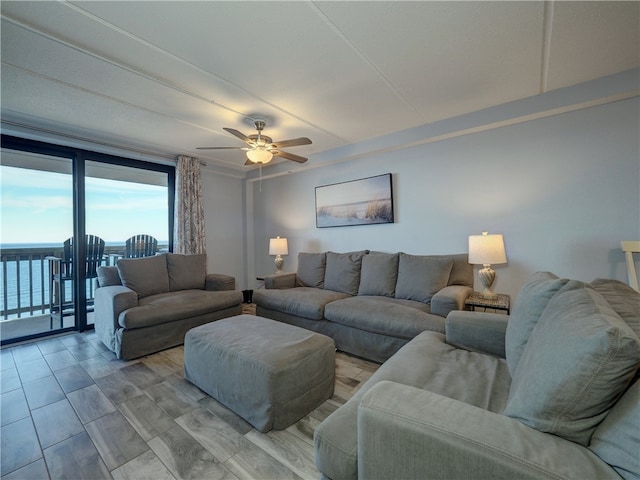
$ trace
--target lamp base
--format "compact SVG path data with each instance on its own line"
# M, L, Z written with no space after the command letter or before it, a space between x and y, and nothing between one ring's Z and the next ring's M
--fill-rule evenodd
M283 263L284 260L282 256L278 254L275 259L274 262L276 266L277 270L276 273L282 273L282 269Z
M482 293L482 297L486 299L493 299L497 298L497 294L491 291L491 287L495 279L495 271L492 269L490 264L484 264L484 268L480 269L478 273L480 279L484 289Z

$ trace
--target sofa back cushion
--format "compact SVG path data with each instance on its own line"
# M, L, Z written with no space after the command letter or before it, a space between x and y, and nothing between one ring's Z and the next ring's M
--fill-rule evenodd
M207 258L206 254L199 254L187 255L167 253L167 269L169 280L169 290L174 291L194 289L204 289L205 285L206 269L206 264Z
M116 266L101 266L97 268L98 281L98 285L101 287L122 285L122 283Z
M378 252L373 252L364 256L362 260L361 275L358 295L369 295L394 297L397 279L398 270L399 254L393 254Z
M622 318L616 314L605 299L588 284L571 280L551 299L529 337L512 381L504 414L519 420L532 428L566 438L587 447L595 427L602 421L630 383L640 365L640 340Z
M453 259L452 269L448 281L448 285L460 285L473 288L474 284L474 266L468 262L468 253L456 254L444 256Z
M122 284L137 293L139 298L169 291L169 279L167 271L167 267L166 254L140 258L120 259L117 263L117 268Z
M507 364L510 373L513 377L530 335L547 305L553 296L567 283L569 279L561 279L551 272L537 272L527 281L518 294L507 325L505 340L505 349Z
M326 253L314 253L300 252L298 256L297 279L299 286L308 287L323 288L326 268Z
M594 432L589 448L604 461L613 467L622 478L637 480L640 474L640 380L636 380L611 410L607 416Z
M399 256L398 278L396 286L395 297L429 303L433 295L443 288L447 286L453 264L453 259L449 256L420 256L412 255L401 252Z
M621 281L612 279L597 279L590 283L595 290L599 292L607 301L620 317L623 318L640 338L640 293Z
M357 295L359 287L361 272L362 259L367 253L367 251L356 251L358 252L341 253L327 252L326 257L326 269L324 283L324 289L345 293L352 295Z

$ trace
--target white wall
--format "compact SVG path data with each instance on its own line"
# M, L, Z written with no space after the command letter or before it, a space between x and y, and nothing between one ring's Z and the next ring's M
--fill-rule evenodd
M203 189L207 255L207 272L212 273L220 273L232 275L236 278L236 288L244 288L243 283L245 265L244 261L243 232L243 204L242 183L241 179L213 172L203 168L201 172Z
M509 264L496 266L497 279L493 290L515 295L523 283L536 270L550 270L561 276L590 281L597 277L609 277L627 281L620 241L640 238L640 191L639 104L638 97L467 135L263 180L260 192L256 181L247 199L253 198L248 220L252 230L247 257L255 257L248 267L249 277L274 271L273 258L267 255L269 238L278 235L289 238L289 256L285 258L284 270L295 271L297 252L331 250L340 252L366 248L391 252L400 251L416 254L439 254L467 252L467 236L487 231L504 235ZM358 178L392 172L396 223L392 224L318 229L315 225L314 187Z

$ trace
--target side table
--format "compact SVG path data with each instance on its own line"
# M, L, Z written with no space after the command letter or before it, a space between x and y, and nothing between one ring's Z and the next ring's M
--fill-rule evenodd
M489 309L506 311L508 316L510 313L510 299L509 295L499 293L495 299L490 299L484 298L480 292L473 292L465 301L465 305L475 311L478 308L484 308L484 310Z

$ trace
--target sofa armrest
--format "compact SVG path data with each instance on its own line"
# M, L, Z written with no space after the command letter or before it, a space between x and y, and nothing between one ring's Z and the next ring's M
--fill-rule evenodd
M268 275L264 277L264 285L266 289L285 289L292 288L296 287L296 281L297 277L296 273L286 273L282 274L278 274Z
M115 332L119 329L118 318L121 312L138 305L138 296L136 292L124 286L112 286L100 287L95 290L94 307L94 319L95 331L101 341L114 350Z
M505 359L505 336L509 316L499 314L479 312L461 311L452 311L447 317L445 323L445 329L446 343L468 350L491 354Z
M212 273L206 275L205 280L205 290L218 291L222 291L235 290L235 277L229 275L221 274L216 274Z
M363 397L358 410L358 478L373 479L460 479L464 478L533 479L549 478L558 479L614 478L618 475L613 469L587 448L559 437L535 430L514 419L427 391L383 380L371 388Z
M431 313L439 316L446 317L451 311L458 310L463 310L465 307L465 301L469 295L473 292L473 288L459 285L449 285L438 292L431 298Z

